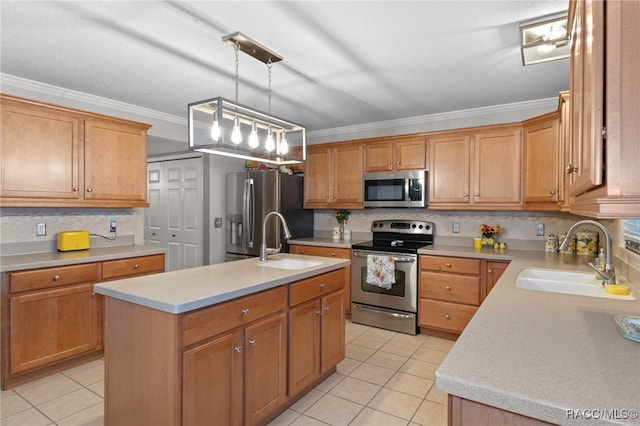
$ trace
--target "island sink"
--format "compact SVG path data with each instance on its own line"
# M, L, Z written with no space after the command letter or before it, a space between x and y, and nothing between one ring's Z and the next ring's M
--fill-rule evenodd
M257 263L258 266L280 269L291 270L298 270L320 265L322 262L306 260L286 258L285 259L271 260L266 261Z
M522 270L518 275L516 279L516 287L532 290L595 297L628 300L636 300L633 292L628 295L623 296L606 293L602 284L602 280L595 277L594 273L575 271L563 271L548 269L528 268Z

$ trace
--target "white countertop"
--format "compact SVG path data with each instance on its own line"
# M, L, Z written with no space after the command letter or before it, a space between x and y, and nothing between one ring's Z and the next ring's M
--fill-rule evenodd
M488 405L557 424L640 424L637 413L640 408L640 343L625 338L621 335L612 318L614 314L640 315L640 300L630 301L552 293L516 288L516 275L523 269L530 267L590 271L585 265L587 257L572 255L548 254L541 251L507 250L503 252L462 247L444 247L435 245L419 251L423 254L452 255L511 260L510 264L436 372L436 386L441 391ZM572 420L569 416L592 415L593 410L609 409L612 419Z
M278 286L341 268L349 265L350 260L288 254L269 255L269 261L280 259L295 258L304 260L321 262L319 265L297 270L278 269L262 266L259 258L254 258L205 266L96 284L94 288L96 292L101 294L174 314L179 314Z
M306 237L304 238L299 238L288 240L288 244L302 245L315 246L330 247L351 249L352 244L362 243L361 242L367 241L363 239L342 240L325 237Z

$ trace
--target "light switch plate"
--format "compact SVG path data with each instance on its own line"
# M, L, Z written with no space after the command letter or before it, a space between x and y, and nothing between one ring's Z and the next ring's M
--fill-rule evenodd
M545 229L544 224L540 223L536 224L536 236L544 236L545 232Z
M45 236L46 234L46 223L37 223L36 228L36 236Z
M453 222L452 225L452 233L459 233L460 231L460 223L458 222Z

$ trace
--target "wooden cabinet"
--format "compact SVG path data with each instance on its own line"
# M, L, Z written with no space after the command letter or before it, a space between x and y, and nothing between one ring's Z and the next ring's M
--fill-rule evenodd
M521 127L505 125L472 129L464 132L448 132L429 136L427 140L429 151L429 208L436 209L519 209L521 205L522 165L522 146Z
M344 276L343 271L338 270L305 280L290 284L290 303L289 326L290 337L289 356L289 394L293 397L308 389L322 377L332 371L335 367L345 356L344 301Z
M103 342L103 296L93 293L93 285L99 281L160 272L164 271L164 254L101 262L10 272L6 273L2 295L2 322L4 331L2 335L2 388L5 389L102 356ZM132 270L113 268L114 265L126 265L132 265ZM133 265L144 265L134 270Z
M342 143L340 144L316 145L307 148L307 161L305 165L304 194L304 208L349 208L354 209L363 208L363 143Z
M533 418L480 403L453 395L448 395L448 424L451 426L468 426L481 424L488 425L507 425L530 426L549 426L553 424Z
M563 147L560 143L559 132L559 112L552 112L523 122L524 146L523 193L524 209L529 210L560 210L561 204L561 196L564 192L564 168L560 166L563 158L562 151Z
M370 172L404 170L424 170L426 167L426 141L424 136L411 136L407 137L386 138L364 142L365 151L364 155L365 161L365 171Z
M571 93L570 112L571 122L571 158L567 168L570 173L569 194L575 197L570 203L569 209L572 213L595 218L607 218L640 217L640 169L638 165L640 158L637 136L640 132L640 89L636 75L640 65L640 34L637 30L637 23L640 19L640 3L614 0L604 1L585 0L581 1L571 0L569 4L569 27L572 40L570 85Z
M0 94L2 122L2 137L0 141L0 155L3 159L0 181L0 205L4 207L146 207L146 133L148 125L103 116Z
M460 334L471 319L484 299L509 263L504 261L492 261L468 258L442 256L420 255L419 289L419 326L427 328L454 334Z
M558 110L558 136L560 149L559 170L560 175L559 182L561 190L557 193L561 211L569 211L571 202L574 198L569 195L568 189L570 184L571 174L567 173L565 168L567 164L572 162L571 131L570 100L570 91L564 91L559 93Z
M290 252L290 253L314 256L338 258L347 259L351 259L351 248L341 248L322 246L299 245L293 244L288 247ZM344 302L343 302L346 314L350 314L351 299L350 295L351 267L350 265L344 268L344 272L345 276L344 279L346 291L344 293Z

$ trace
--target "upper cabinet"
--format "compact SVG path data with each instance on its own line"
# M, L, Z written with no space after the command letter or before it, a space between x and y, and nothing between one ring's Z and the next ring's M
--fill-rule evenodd
M640 87L636 73L640 67L640 34L637 30L637 24L640 20L640 2L613 0L604 1L584 0L571 0L569 6L569 21L572 41L571 64L571 99L570 106L571 132L570 155L566 167L569 177L569 195L576 197L571 200L569 210L573 213L596 218L640 217L640 146L637 141L640 130Z
M0 207L146 207L146 133L148 125L78 111L0 94L2 123L2 137L0 144L2 167L0 179Z
M307 147L307 160L305 166L304 193L304 208L342 208L359 209L363 208L363 143L341 143L337 144L316 145Z
M464 131L435 134L427 138L429 150L429 208L440 209L456 208L469 209L518 209L522 201L521 193L522 177L522 144L521 127L516 125L505 125L471 129Z
M389 138L374 140L365 142L365 171L370 172L403 170L424 170L426 167L426 141L425 136L416 136Z

